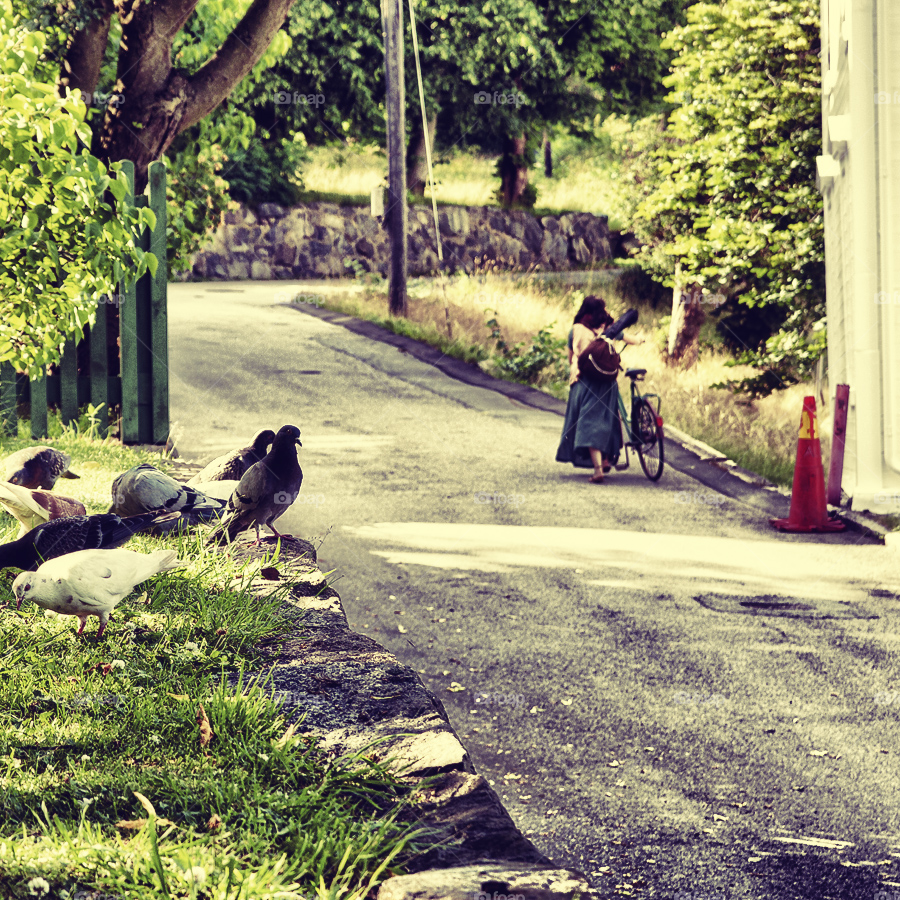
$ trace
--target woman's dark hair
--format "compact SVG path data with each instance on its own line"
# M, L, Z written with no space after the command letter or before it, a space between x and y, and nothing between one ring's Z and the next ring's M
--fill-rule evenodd
M575 324L581 323L590 328L606 328L615 321L606 309L605 301L601 297L595 296L587 296L573 319Z

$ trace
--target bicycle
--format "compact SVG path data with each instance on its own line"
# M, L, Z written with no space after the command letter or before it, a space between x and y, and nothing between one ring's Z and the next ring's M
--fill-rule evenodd
M644 379L647 369L626 369L625 374L630 380L631 416L627 414L622 392L618 391L618 411L623 436L624 464L617 464L615 468L620 470L629 468L628 452L629 448L636 452L642 469L650 481L658 481L662 475L664 463L663 420L660 414L661 402L659 395L650 393L640 394L635 383Z
M650 393L640 394L635 383L643 380L647 370L640 368L630 368L624 373L630 380L631 416L627 412L622 394L617 385L618 413L622 433L625 462L614 467L618 470L628 469L629 465L628 453L629 448L637 453L642 470L651 481L658 481L662 474L664 463L663 420L660 414L661 402L659 395ZM637 321L638 316L635 310L628 310L621 318L606 330L605 336L613 340L620 336L625 328Z

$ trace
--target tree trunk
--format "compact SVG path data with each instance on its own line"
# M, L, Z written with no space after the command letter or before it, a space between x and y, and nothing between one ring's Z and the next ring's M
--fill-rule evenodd
M703 292L699 286L694 284L684 291L677 283L673 293L673 309L669 337L667 365L687 369L696 364L699 356L699 334L706 317L706 313L701 301Z
M506 138L499 168L501 180L501 201L503 206L510 207L520 202L528 182L527 161L525 157L526 143L525 134L512 138Z
M414 124L407 153L407 188L413 195L424 197L428 179L426 148L424 130L422 126L421 119L417 117ZM434 137L436 129L436 113L428 119L428 128L432 150L434 145Z
M171 51L173 41L192 13L198 0L117 0L116 9L123 29L117 64L117 81L102 124L93 135L91 152L105 163L128 159L135 164L135 190L140 194L146 186L148 165L163 156L177 135L206 116L222 102L262 56L286 18L294 0L254 0L240 22L208 61L193 76L172 66ZM76 87L94 92L109 32L109 21L102 19L90 23L70 39L60 75L60 87Z
M544 132L543 141L544 163L544 171L545 177L549 178L553 177L553 172L552 149L550 135L546 132Z

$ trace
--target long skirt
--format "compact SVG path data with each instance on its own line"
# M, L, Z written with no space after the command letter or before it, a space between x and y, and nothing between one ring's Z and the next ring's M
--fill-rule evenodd
M556 456L557 462L572 463L575 467L594 468L589 453L590 448L597 448L611 464L616 464L622 445L621 428L618 415L618 386L616 382L599 385L590 385L579 379L570 389L561 440Z

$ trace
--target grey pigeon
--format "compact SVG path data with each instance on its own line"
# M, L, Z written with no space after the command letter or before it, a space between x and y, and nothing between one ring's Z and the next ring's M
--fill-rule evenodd
M64 615L75 615L81 622L76 634L82 634L88 616L97 616L99 620L98 639L102 636L113 608L141 582L152 576L181 565L175 550L158 550L148 555L122 549L96 549L77 551L51 560L41 565L36 572L22 572L13 583L13 593L17 600L17 610L26 598L46 609L50 609Z
M226 480L239 480L252 465L264 458L275 436L275 432L270 429L258 431L248 446L216 458L209 463L198 473L186 483L193 486L208 482Z
M181 522L187 527L216 520L224 514L227 502L209 497L190 486L182 484L154 467L145 463L134 467L116 478L112 486L112 503L109 512L125 517L153 511L179 512L183 515L180 520L160 527L152 527L152 533L166 533Z
M291 537L280 534L272 523L283 514L296 499L302 483L302 471L299 464L295 447L301 446L299 429L292 425L285 425L278 432L266 457L246 471L228 502L228 513L210 536L209 542L223 543L226 539L230 542L242 531L251 527L256 528L256 543L259 543L259 529L262 524L266 526L278 537Z
M179 513L161 513L155 511L125 518L112 514L84 515L58 518L37 526L21 538L0 546L0 568L12 567L27 570L36 569L42 562L65 554L88 549L111 549L121 546L136 533L165 524L174 524L180 517Z
M48 490L52 489L59 477L76 479L80 476L68 471L72 459L68 454L50 447L35 446L17 451L3 461L3 481L30 489L42 488Z

